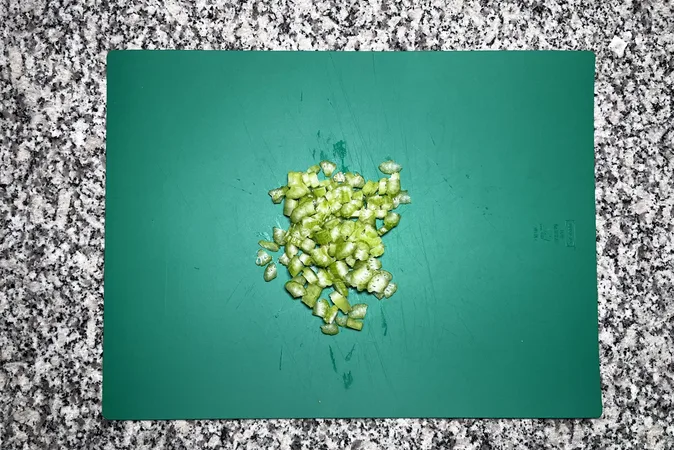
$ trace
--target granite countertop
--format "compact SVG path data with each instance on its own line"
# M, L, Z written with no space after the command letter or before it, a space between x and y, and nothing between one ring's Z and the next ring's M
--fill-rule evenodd
M282 449L466 448L477 449L560 448L569 449L674 448L674 7L668 0L586 2L517 2L494 10L484 1L370 2L342 8L331 2L245 2L215 7L201 0L194 3L138 1L134 3L27 0L0 3L0 92L0 449L68 448L210 448ZM597 242L601 365L604 413L600 420L329 420L109 422L101 418L101 376L103 285L106 53L112 48L173 48L342 49L588 49L597 52L595 99Z

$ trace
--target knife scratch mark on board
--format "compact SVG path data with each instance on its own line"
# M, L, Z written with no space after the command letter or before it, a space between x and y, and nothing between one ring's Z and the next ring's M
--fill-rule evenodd
M338 70L331 54L330 57L334 70L337 75L338 82L340 86L342 93L346 103L347 109L350 115L354 125L356 131L363 147L367 147L367 143L365 141L364 136L354 111L351 103L341 74ZM362 168L362 157L359 163Z
M375 173L378 174L378 165L375 161L371 152L368 152L368 155L372 163L375 168Z
M352 348L348 354L346 355L345 359L346 361L350 361L351 359L356 346L356 344L354 344Z
M165 277L163 297L163 308L164 316L166 313L166 300L167 294L168 274L168 267L167 269L168 262L169 261L165 260Z
M236 308L238 311L238 309L246 298L247 298L256 285L256 283L252 283L248 289L246 291L244 295L243 295Z
M353 382L353 377L351 371L348 372L343 374L343 381L345 389L349 389L351 386Z
M403 336L407 336L406 327L406 322L404 308L404 303L406 302L398 302L398 303L400 310L400 317L402 318L403 332ZM409 339L404 339L406 351L408 349L408 345Z
M383 304L381 303L380 302L380 306L382 322L381 326L383 331L383 336L387 336L388 327L386 319L384 312Z
M279 165L275 157L274 153L271 149L267 141L264 137L261 137L262 140L265 147L267 151L267 155L270 156L274 164L274 166L278 167ZM264 160L271 172L276 174L279 173L274 171L269 163L265 158Z
M329 346L330 356L332 364L333 369L335 373L338 373L335 359L333 350L331 346Z
M341 172L346 172L350 169L345 164L345 159L347 152L347 148L345 140L341 140L333 145L333 154L335 158L339 158L341 163Z
M436 292L434 282L434 278L431 272L431 267L428 258L424 240L423 235L423 230L421 229L421 225L419 225L419 234L421 241L421 246L424 258L426 263L425 267L427 271L431 286L433 293L434 299L437 300Z
M282 364L283 352L283 348L281 348L281 350L279 360L279 371L283 370L282 369Z
M242 278L228 297L225 302L225 305L227 305L238 288L243 281L243 279Z
M382 359L380 349L375 339L374 341L372 341L375 347L378 358L379 361L381 366L384 377L391 390L395 393L395 389L388 376L385 365L384 364Z
M231 184L227 184L227 186L231 187L238 190L250 194L248 195L253 195L252 192L249 191L245 189L237 187Z
M410 238L414 240L414 248L415 250L422 246L422 244L418 237L416 233L410 233ZM424 264L422 260L421 260L419 256L419 252L415 251L411 253L414 258L414 259L418 264L419 266L423 266Z
M461 314L457 311L457 316L464 327L468 333L472 341L475 342L475 338L472 332L465 322L465 320Z

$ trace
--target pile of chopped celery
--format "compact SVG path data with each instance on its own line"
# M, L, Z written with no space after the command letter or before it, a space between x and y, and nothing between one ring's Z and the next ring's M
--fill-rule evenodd
M368 306L363 303L351 305L348 299L350 288L371 293L379 299L391 297L397 289L391 274L383 269L380 259L386 249L381 238L400 223L400 215L392 211L400 205L412 202L406 190L401 190L400 177L401 166L393 161L386 161L379 165L379 170L389 177L366 181L360 174L336 172L336 164L323 160L319 165L310 166L306 172L288 172L288 184L268 192L274 204L283 203L283 214L291 219L289 229L273 228L273 241L259 240L260 249L257 254L256 264L264 267L264 281L270 281L277 277L277 267L268 252L283 251L277 262L287 267L292 279L285 284L285 288L294 299L299 299L322 320L321 331L328 335L338 334L340 326L361 331ZM328 299L320 298L325 288L333 288ZM321 170L326 179L318 179Z

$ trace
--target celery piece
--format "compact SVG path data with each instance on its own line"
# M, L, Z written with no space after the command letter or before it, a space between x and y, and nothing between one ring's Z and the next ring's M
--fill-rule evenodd
M367 196L371 196L372 195L376 192L378 188L378 184L377 182L372 180L368 180L365 184L362 189L363 195Z
M353 187L357 188L361 188L364 186L365 182L363 176L358 173L357 172L349 184Z
M314 284L318 282L318 278L315 272L309 267L305 267L302 272L303 275L306 280L309 284Z
M271 262L272 258L268 253L261 249L257 251L256 264L259 266L265 266L270 262Z
M400 221L400 215L394 212L388 212L384 219L384 227L385 227L390 230L398 225Z
M339 210L339 214L346 219L347 219L355 214L358 209L358 205L355 203L350 201L346 204L342 206L343 207Z
M379 208L384 201L383 197L382 196L377 194L370 197L367 201L368 202L368 206L372 205L376 208L373 209L379 209ZM385 179L381 179L384 181L385 183Z
M338 260L342 260L353 254L356 249L356 244L352 242L344 242L338 243L335 252L335 258Z
M386 193L387 189L387 185L388 183L386 178L381 178L378 183L378 193L380 196ZM287 196L291 195L290 194L290 190L286 195ZM294 197L289 197L292 198Z
M293 281L289 281L285 284L285 288L294 298L298 298L303 296L306 292L305 288L301 285L300 284Z
M345 275L343 280L347 286L354 286L353 277L353 271L350 271Z
M376 257L382 256L384 253L384 248L383 244L379 244L372 247L371 246L370 252L369 252L371 256Z
M335 261L328 255L326 246L320 246L312 250L310 254L314 264L320 267L327 267Z
M277 252L279 250L279 246L277 243L264 240L260 240L259 242L258 240L258 245L259 245L265 249L273 252Z
M286 266L289 264L290 260L290 259L286 253L283 253L279 258L278 262L283 265Z
M323 318L325 317L327 312L330 307L329 302L325 299L319 299L315 304L313 308L313 315L318 317Z
M375 224L375 219L376 219L374 210L366 209L362 209L358 218L358 221L364 223L370 224L372 226L376 225Z
M308 253L316 247L316 242L313 240L309 238L305 238L302 242L299 247L305 252Z
M297 257L299 258L303 266L311 266L315 263L314 262L308 254L304 253L303 253Z
M273 227L273 240L277 245L281 246L285 245L285 239L286 231L282 229L277 227Z
M329 202L325 201L325 199L321 197L320 196L318 201L317 199L316 211L318 215L319 214L323 216L323 217L329 215L330 211L330 206Z
M307 184L312 188L316 188L319 186L319 182L318 178L317 173L310 173L308 177L308 182Z
M331 239L329 230L322 230L318 232L317 232L314 237L317 243L321 245L325 245L330 243Z
M348 273L349 269L347 264L343 261L338 261L333 262L328 268L328 270L335 278L341 279Z
M345 177L344 173L340 172L338 172L332 176L333 180L338 183L344 183L345 179Z
M373 292L381 294L385 289L391 280L391 274L385 271L378 271L372 278L368 283L367 288L368 292L372 293Z
M347 322L348 316L339 314L335 319L335 323L339 326L341 327L345 327Z
M286 193L286 199L298 199L305 196L310 192L308 187L303 184L290 187Z
M345 220L341 225L339 230L340 234L341 237L345 239L349 237L354 232L356 227L356 223L352 221L348 220Z
M298 255L298 257L301 263L305 266L310 266L314 263L313 262L310 255L306 253L305 253Z
M314 307L323 289L319 286L315 284L309 284L305 289L305 293L302 298L302 302L310 308Z
M368 259L369 255L369 247L366 243L362 242L357 242L356 245L356 249L353 255L355 259L359 260L360 261L364 261Z
M299 205L293 210L290 216L291 222L296 223L300 221L304 218L308 216L312 215L316 212L314 204L312 201L310 201Z
M326 335L335 335L339 333L339 328L337 324L335 323L331 323L327 324L321 325L320 330L321 328L322 333Z
M363 324L362 320L351 318L347 318L346 325L346 327L351 328L358 331L362 330L363 326Z
M387 185L387 194L391 195L395 195L399 193L401 188L400 181L400 176L397 172L390 175Z
M348 288L345 283L345 282L339 279L335 280L334 279L333 286L340 294L341 294L346 297L348 296Z
M312 195L313 193L314 197L323 197L326 195L327 191L326 187L322 186L312 190Z
M277 269L275 264L273 263L269 263L265 269L263 279L267 282L271 281L277 277Z
M299 251L299 249L294 244L288 243L285 247L284 251L287 256L291 258L297 255Z
M286 186L270 190L268 193L271 198L273 203L276 204L282 203L281 202L285 196L288 189Z
M348 314L351 310L351 306L347 298L338 292L335 291L330 294L330 298L332 301L343 313Z
M317 279L317 284L322 287L328 287L333 285L333 281L332 278L328 272L323 268L319 268L316 273Z
M381 261L375 257L370 257L372 258L368 258L367 262L366 262L369 269L375 271L381 269L382 265Z
M335 227L329 230L330 242L335 242L340 238L341 232L341 227Z
M286 198L284 202L283 213L284 215L289 217L298 204L298 201L294 199Z
M324 317L324 322L329 324L334 322L335 319L339 310L339 308L335 305L331 305L328 309Z
M297 283L304 287L307 282L303 275L300 274L289 280Z
M411 199L407 191L403 191L401 190L397 195L396 197L400 205L401 204L409 204L411 203Z
M383 293L386 298L390 298L397 290L397 284L393 282L390 282L386 287L383 292Z
M375 270L366 265L355 270L351 272L351 286L356 288L360 291L364 290L368 285L368 284L375 274Z
M294 256L290 261L288 268L289 272L293 277L297 275L301 272L304 267L298 256Z
M325 176L328 177L332 176L333 173L336 168L337 167L335 163L325 160L320 162L320 166Z
M393 160L389 160L389 161L382 162L379 166L379 170L384 173L389 175L392 174L399 172L402 170L402 166L394 161Z
M341 204L342 202L343 207L346 206L351 203L351 198L352 192L350 188L346 186L344 186L340 188L339 200ZM348 217L348 215L344 214L345 217Z
M352 306L351 310L348 314L348 317L354 319L363 319L365 316L367 311L368 305L366 304L360 303L362 304L356 304Z
M288 172L287 177L287 183L288 187L290 187L300 185L304 185L303 178L304 172Z

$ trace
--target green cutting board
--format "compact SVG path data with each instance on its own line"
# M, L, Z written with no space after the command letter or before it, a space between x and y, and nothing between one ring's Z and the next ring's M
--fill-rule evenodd
M108 55L107 151L103 411L108 419L275 418L280 417L596 417L601 414L596 287L593 127L594 55L588 52L477 52L347 53L116 51ZM378 179L377 163L392 157L403 165L402 183L410 192L414 203L401 207L402 223L385 237L384 264L400 287L396 295L386 300L352 294L352 303L363 300L370 305L363 332L345 330L333 338L320 334L318 319L283 291L286 274L267 284L255 262L258 240L287 220L266 192L283 184L288 170L302 170L324 158L334 159L340 167Z

